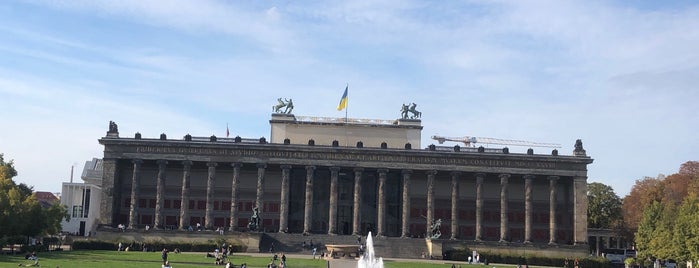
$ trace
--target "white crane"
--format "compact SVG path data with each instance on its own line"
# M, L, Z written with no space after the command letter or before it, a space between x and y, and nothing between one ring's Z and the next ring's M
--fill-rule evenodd
M561 144L549 143L543 143L517 140L499 139L495 138L477 137L463 136L465 137L447 137L435 135L431 138L438 141L441 145L446 141L461 142L465 144L465 146L475 146L476 143L506 145L520 146L531 147L540 147L557 148L561 148Z

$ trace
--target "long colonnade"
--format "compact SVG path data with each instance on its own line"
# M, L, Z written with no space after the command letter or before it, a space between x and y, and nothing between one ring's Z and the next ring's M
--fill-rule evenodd
M548 244L558 244L557 234L559 229L557 200L560 176L537 176L533 174L520 174L447 171L434 169L430 170L367 168L307 165L269 165L265 163L240 163L204 162L206 166L206 202L203 222L206 229L214 229L214 205L216 180L220 179L216 168L232 169L232 178L223 178L230 181L230 205L228 229L235 230L239 225L239 195L241 176L241 168L254 166L257 170L256 189L254 203L255 207L262 208L264 201L274 198L265 195L265 183L280 182L278 232L288 232L290 217L290 190L292 169L303 169L305 172L302 233L308 234L312 232L315 174L322 169L330 172L328 205L327 234L338 235L338 198L339 178L342 171L353 172L352 214L352 234L359 235L362 229L362 216L375 216L375 234L382 236L386 235L387 210L386 191L388 173L399 173L400 203L399 236L405 237L415 236L410 232L411 216L411 205L422 208L422 204L411 204L411 192L415 192L413 181L416 176L424 174L426 181L424 226L428 227L435 222L435 182L438 174L448 174L450 179L450 208L449 239L460 239L460 212L462 200L459 195L459 187L473 187L475 191L475 232L473 239L481 242L484 238L484 182L487 177L498 177L500 182L499 233L499 242L511 242L510 229L510 183L513 176L524 178L524 226L523 243L533 243L533 233L534 203L532 189L533 182L537 177L548 180L548 216ZM168 160L162 159L154 161L157 167L155 204L153 223L153 228L165 228L163 209L166 178L168 167L182 166L181 181L181 201L177 228L186 230L189 226L191 189L193 160ZM141 170L145 161L141 159L133 159L129 161L133 168L130 178L130 189L128 219L128 228L136 228L139 224L138 212L145 208L139 208L140 180L144 179ZM362 215L362 206L367 204L362 202L362 181L369 171L377 177L376 215ZM280 168L282 178L267 180L266 174L272 167ZM586 177L573 177L573 182L567 187L574 187L585 181ZM587 211L577 211L577 206L573 206L573 219L578 221L579 214ZM473 184L463 185L468 175ZM433 235L427 227L424 235ZM575 194L580 191L571 191Z

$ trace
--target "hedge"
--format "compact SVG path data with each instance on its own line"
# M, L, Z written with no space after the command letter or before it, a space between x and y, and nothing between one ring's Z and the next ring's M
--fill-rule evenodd
M161 249L166 248L172 252L177 247L180 251L191 252L213 252L216 248L218 244L210 243L173 242L152 241L138 242L128 242L122 241L122 250L126 249L128 246L130 251L144 251L144 246L146 251L160 251ZM111 242L95 240L86 240L84 241L77 241L73 242L72 249L77 250L117 250L119 242ZM231 244L231 248L233 252L243 252L247 250L243 245Z
M491 263L514 264L544 266L555 267L574 268L574 258L568 258L568 266L565 266L567 258L546 257L538 256L525 256L517 255L497 254L489 252L480 252L480 261L484 263ZM586 268L612 268L611 262L603 258L579 258L578 266ZM467 261L469 256L472 254L470 250L466 249L467 250L453 250L445 253L445 258L452 260Z

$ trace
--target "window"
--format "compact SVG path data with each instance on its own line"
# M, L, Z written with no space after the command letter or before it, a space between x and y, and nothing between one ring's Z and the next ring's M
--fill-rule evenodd
M82 218L83 208L83 206L75 205L73 206L72 217L75 218Z

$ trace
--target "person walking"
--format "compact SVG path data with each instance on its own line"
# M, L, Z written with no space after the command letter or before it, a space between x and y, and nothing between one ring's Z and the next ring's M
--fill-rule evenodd
M165 248L163 248L162 252L162 256L161 256L163 261L163 265L165 265L169 262L167 261L168 259L168 250Z

